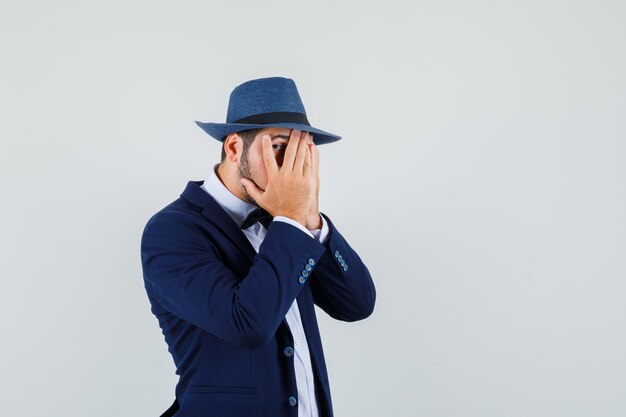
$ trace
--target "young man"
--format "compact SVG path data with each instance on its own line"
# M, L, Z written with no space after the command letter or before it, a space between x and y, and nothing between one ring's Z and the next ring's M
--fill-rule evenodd
M333 318L344 321L357 321L372 315L376 296L375 287L368 269L326 214L318 211L319 175L319 152L316 145L334 142L340 137L310 126L295 83L288 78L272 77L248 81L236 87L230 97L226 123L196 123L211 136L223 143L221 163L215 164L205 180L188 182L180 197L153 215L146 224L141 238L141 256L145 286L152 310L157 318L180 377L175 392L176 400L162 416L191 417L216 416L333 417L329 381L314 306L318 306Z

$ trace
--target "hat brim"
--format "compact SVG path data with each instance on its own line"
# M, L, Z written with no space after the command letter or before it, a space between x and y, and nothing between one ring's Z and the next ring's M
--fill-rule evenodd
M222 143L229 134L245 130L273 127L282 127L292 129L296 129L309 132L313 134L313 140L316 145L320 145L334 142L340 140L342 137L301 123L290 123L286 122L280 123L256 124L221 123L209 123L194 121L198 126L212 137Z

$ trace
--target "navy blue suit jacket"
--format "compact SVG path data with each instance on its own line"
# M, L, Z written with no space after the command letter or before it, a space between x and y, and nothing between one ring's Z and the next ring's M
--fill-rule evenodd
M175 390L176 399L169 413L177 417L248 416L266 417L297 416L297 408L288 399L297 395L293 356L286 353L285 348L295 346L285 316L296 298L311 355L320 417L332 417L333 413L328 376L314 306L318 306L333 318L347 322L361 320L373 313L376 295L375 287L367 267L324 213L330 229L328 239L324 244L288 223L277 221L271 223L257 253L236 223L200 185L204 181L189 181L180 197L153 215L145 225L141 239L141 254L144 282L152 313L156 316L180 377Z

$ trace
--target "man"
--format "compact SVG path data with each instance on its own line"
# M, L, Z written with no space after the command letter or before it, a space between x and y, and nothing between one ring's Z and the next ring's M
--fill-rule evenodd
M235 88L230 97L226 123L196 123L207 133L223 143L221 162L213 166L205 180L188 182L180 197L153 215L146 224L141 238L141 253L144 281L148 297L180 376L175 392L176 400L163 416L189 417L264 416L333 417L329 381L314 306L318 306L333 318L348 322L364 319L373 313L376 291L368 269L326 214L318 212L319 172L319 152L316 145L334 142L340 137L310 126L295 83L288 78L272 77L248 81Z

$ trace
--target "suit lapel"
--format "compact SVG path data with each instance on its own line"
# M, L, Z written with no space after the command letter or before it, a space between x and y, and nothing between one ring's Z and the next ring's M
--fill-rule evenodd
M222 231L226 238L232 242L252 263L256 254L254 248L239 227L226 211L220 206L210 194L200 187L204 183L204 179L200 181L189 181L186 187L180 195L183 198L195 206L201 209L201 214Z

